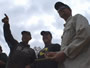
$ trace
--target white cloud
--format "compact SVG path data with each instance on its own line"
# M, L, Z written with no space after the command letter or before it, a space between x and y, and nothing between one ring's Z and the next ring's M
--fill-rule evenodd
M26 25L27 27L31 25L37 25L40 18L37 16L32 16L27 20Z
M53 40L54 44L55 42L60 44L61 42L61 38L60 38L63 32L63 27L64 21L60 18L58 14L54 8L54 5L57 0L44 0L46 1L40 0L0 0L0 4L1 12L0 10L1 16L0 14L0 19L3 19L1 18L5 16L2 14L6 12L10 18L10 23L13 36L18 40L22 39L21 38L21 34L19 33L23 30L29 30L31 33L33 38L32 39L29 43L32 47L37 46L39 46L44 47L41 45L44 45L41 37L40 33L42 30L46 30L51 31L51 32L53 35ZM89 11L90 7L90 1L88 0L59 0L57 1L61 1L67 4L72 8L73 14L74 15L78 13L82 14L86 17L87 17L90 23L90 9ZM2 27L3 25L1 23L3 22L0 22L0 32L1 36L0 34L1 39L0 37L0 42L3 46L4 52L9 53L9 49L6 43L4 37L3 39L3 35L2 31L3 27Z
M14 5L15 4L17 6L23 6L27 5L29 1L32 1L30 0L14 0L12 1ZM30 5L30 4L29 3L29 5Z

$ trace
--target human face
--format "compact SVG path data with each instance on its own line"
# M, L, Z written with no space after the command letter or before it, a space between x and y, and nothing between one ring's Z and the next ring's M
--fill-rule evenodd
M22 36L22 41L27 43L31 38L31 35L25 34L25 32Z
M50 35L51 34L44 34L43 36L43 40L45 44L51 43L51 39L52 39Z
M62 18L66 21L71 14L71 12L68 8L64 8L59 10L58 11L58 12L61 18Z

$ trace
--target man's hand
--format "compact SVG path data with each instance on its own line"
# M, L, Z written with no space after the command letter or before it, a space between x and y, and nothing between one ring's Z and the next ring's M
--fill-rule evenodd
M2 22L8 24L9 23L9 19L7 15L5 14L4 13L5 16L2 20Z
M45 58L50 58L50 60L52 56L53 58L56 54L56 52L49 52L45 54Z
M25 68L31 68L30 65L26 65Z
M60 51L59 53L54 52L50 52L45 55L46 58L57 61L58 62L63 62L65 60L66 56L64 52Z
M4 64L6 63L0 60L0 66L2 65L6 65Z

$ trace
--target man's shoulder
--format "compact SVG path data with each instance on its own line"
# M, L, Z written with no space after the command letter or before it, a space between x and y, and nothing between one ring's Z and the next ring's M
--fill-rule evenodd
M60 44L56 43L51 45L57 46L60 46Z
M7 54L3 52L2 54L5 55Z
M73 16L75 18L84 17L82 14L77 14Z
M1 56L3 57L7 57L7 54L6 53L2 53Z
M53 43L51 47L57 50L60 50L61 47L60 44L55 43L54 45Z
M31 52L35 52L35 50L33 48L29 47L29 49Z
M30 47L29 49L34 51L34 49Z

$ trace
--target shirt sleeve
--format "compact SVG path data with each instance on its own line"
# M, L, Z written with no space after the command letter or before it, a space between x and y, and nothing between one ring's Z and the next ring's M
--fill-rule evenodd
M7 43L10 49L10 50L14 48L18 42L14 39L11 33L10 26L9 24L4 24L3 28L4 30L4 36Z
M74 58L81 53L84 48L87 47L90 41L90 27L88 22L86 18L81 15L77 15L75 21L75 27L76 33L74 37L72 42L68 45L67 46L64 50L63 50L66 55L70 58Z

